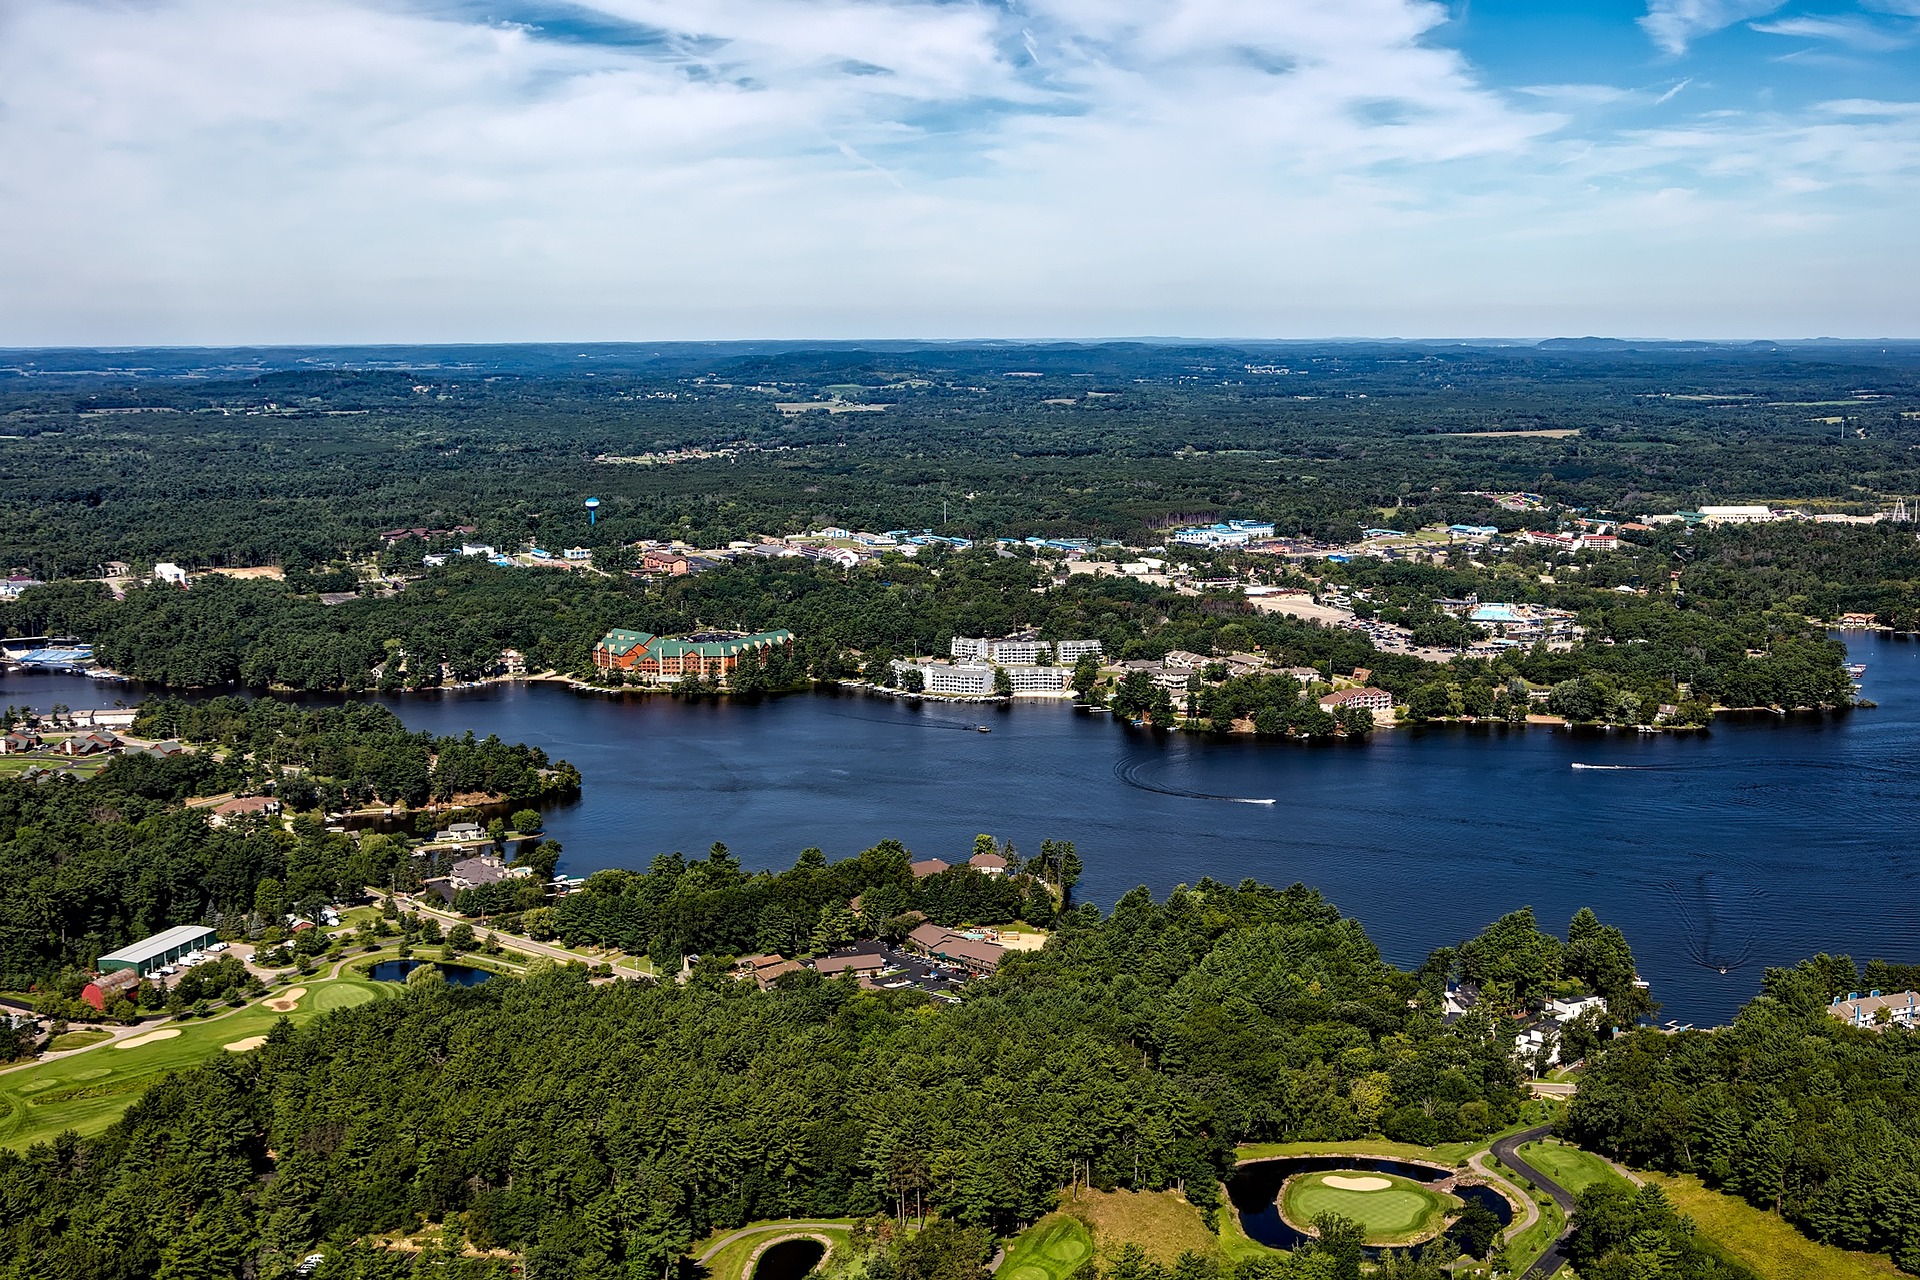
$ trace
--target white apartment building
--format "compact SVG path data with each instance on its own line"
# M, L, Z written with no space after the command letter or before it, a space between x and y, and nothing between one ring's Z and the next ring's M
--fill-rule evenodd
M993 694L995 665L983 662L935 663L920 664L895 659L891 665L896 674L911 670L921 673L924 693L954 696L988 696ZM999 664L999 669L1005 671L1015 694L1064 692L1069 686L1071 672L1069 668L1020 664Z
M996 638L953 637L949 650L954 658L997 663L1002 665L1023 664L1042 664L1051 661L1069 666L1085 654L1101 655L1103 648L1102 641L1095 639L1048 641L1029 635Z
M1724 506L1703 506L1699 508L1700 515L1709 521L1720 523L1746 523L1769 522L1778 518L1769 507L1762 505L1728 505Z

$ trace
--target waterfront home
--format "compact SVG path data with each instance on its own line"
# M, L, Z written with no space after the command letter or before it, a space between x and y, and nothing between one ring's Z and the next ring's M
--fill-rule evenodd
M237 821L252 817L272 818L282 813L282 804L278 799L267 796L236 797L208 809L208 823L215 827L223 827Z
M976 853L970 857L968 865L974 870L985 875L996 877L1006 874L1008 867L1007 860L999 854L991 853Z
M951 865L942 859L936 858L930 858L912 862L909 869L917 880L940 874L950 869Z

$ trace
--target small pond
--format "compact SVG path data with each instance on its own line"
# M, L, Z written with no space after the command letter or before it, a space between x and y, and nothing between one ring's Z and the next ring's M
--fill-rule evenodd
M825 1255L825 1248L818 1240L797 1238L780 1241L766 1248L760 1257L750 1280L802 1280L813 1271Z
M1279 1213L1278 1196L1283 1181L1298 1173L1353 1170L1390 1174L1429 1184L1439 1182L1449 1176L1447 1171L1385 1158L1326 1156L1264 1160L1242 1165L1227 1185L1228 1194L1244 1231L1250 1239L1273 1248L1291 1250L1306 1242L1307 1237L1287 1224ZM1504 1229L1512 1220L1512 1206L1496 1189L1486 1186L1458 1186L1453 1193L1462 1200L1483 1205L1498 1217ZM1382 1250L1370 1247L1364 1251L1368 1257L1377 1257Z
M413 959L380 961L371 966L370 975L374 981L403 983L411 972L423 966L431 965L437 968L449 984L464 987L477 985L494 976L491 972L467 965Z

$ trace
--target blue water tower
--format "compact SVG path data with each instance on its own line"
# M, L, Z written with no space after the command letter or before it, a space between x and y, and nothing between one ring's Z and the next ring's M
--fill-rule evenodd
M590 526L597 524L597 511L601 503L597 497L590 497L585 500L584 505L589 514Z

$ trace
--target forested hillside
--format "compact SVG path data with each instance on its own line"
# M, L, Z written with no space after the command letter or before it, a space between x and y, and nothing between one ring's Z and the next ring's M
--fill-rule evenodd
M402 995L276 1032L258 1053L224 1056L155 1089L101 1138L0 1155L0 1269L68 1278L228 1275L249 1264L276 1277L314 1244L438 1221L474 1244L520 1252L538 1276L670 1275L669 1262L708 1229L763 1218L936 1213L1003 1232L1046 1212L1064 1186L1184 1187L1188 1200L1216 1212L1232 1143L1259 1138L1346 1139L1418 1128L1431 1140L1473 1139L1501 1127L1521 1103L1517 1070L1489 1015L1441 1025L1437 971L1409 975L1386 966L1361 928L1308 890L1202 884L1156 904L1142 889L1124 897L1109 918L1078 910L1043 953L1014 955L955 1007L797 972L764 994L709 964L687 984L623 982L591 987L579 967L461 990L427 979Z
M1920 1272L1920 1034L1899 1028L1852 1029L1828 1014L1832 997L1871 989L1902 990L1920 982L1920 969L1876 963L1863 974L1848 960L1821 956L1792 970L1768 970L1761 995L1744 1008L1729 1028L1662 1035L1646 1029L1616 1040L1583 1077L1568 1118L1569 1134L1586 1146L1640 1166L1699 1174L1706 1182L1779 1214L1813 1237L1848 1248L1888 1253L1903 1270Z

